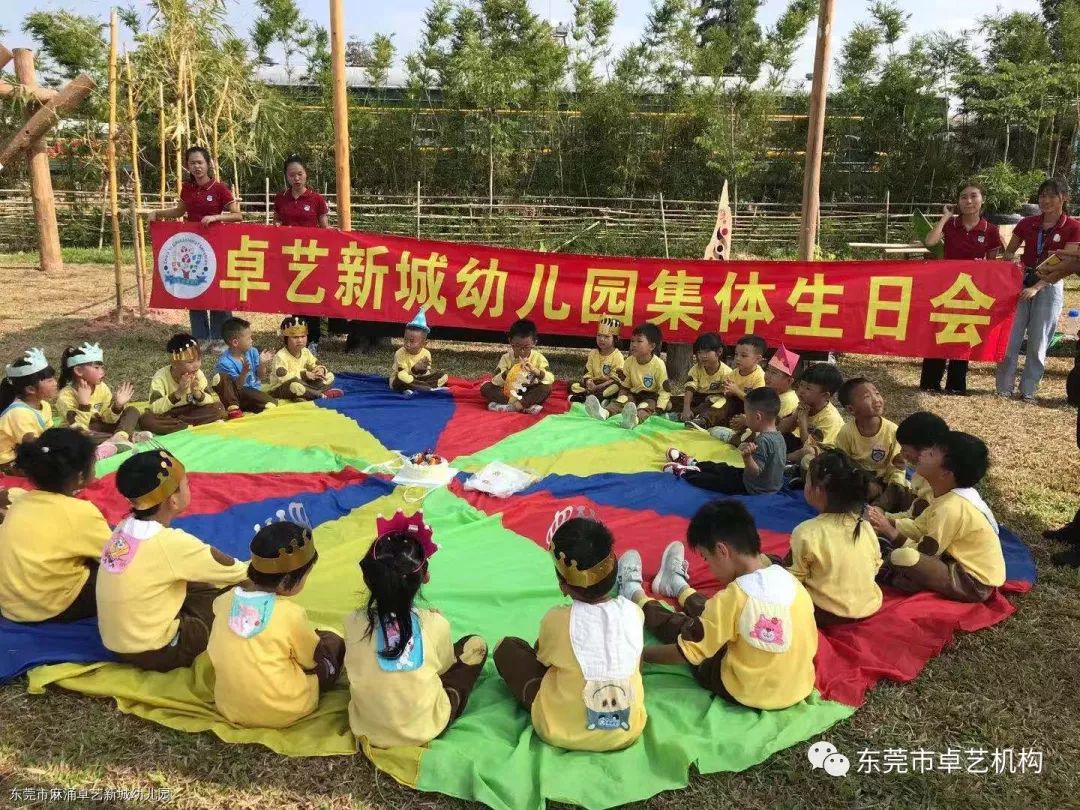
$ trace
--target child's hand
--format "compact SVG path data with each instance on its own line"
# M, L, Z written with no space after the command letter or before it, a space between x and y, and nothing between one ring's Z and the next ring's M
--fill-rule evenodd
M752 441L748 441L740 444L738 449L742 456L746 457L751 456L757 451L758 445Z
M729 426L736 434L740 434L746 427L745 414L737 414L729 419Z
M192 372L186 372L181 377L178 384L179 391L184 394L190 393L195 383L196 375Z
M75 380L74 391L78 405L84 407L89 405L91 400L92 392L90 385L83 379L79 378Z
M875 530L891 538L896 537L896 531L895 526L890 518L878 507L874 506L867 507L865 516L868 521Z
M134 394L134 386L129 382L124 382L119 385L114 393L113 400L114 405L121 409L127 405L131 400Z
M202 218L201 223L204 226L208 226L212 224L216 223L220 221L219 215L207 215Z
M896 455L892 460L892 466L897 469L906 471L907 464L905 460L902 455Z
M251 370L249 361L247 355L245 354L241 364L240 373L239 377L241 384L246 378Z
M265 350L260 353L260 364L268 364L272 362L275 356L274 352L270 350Z

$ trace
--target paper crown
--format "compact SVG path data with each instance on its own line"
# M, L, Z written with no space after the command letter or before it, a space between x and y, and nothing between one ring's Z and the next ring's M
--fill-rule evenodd
M297 317L293 317L285 320L281 329L282 336L289 337L303 337L308 336L309 332L307 323L304 319Z
M593 512L581 506L576 507L566 507L556 512L547 533L547 545L551 551L556 569L565 582L574 587L587 588L600 582L610 575L616 565L614 553L590 567L582 570L576 561L567 559L565 553L556 554L553 545L553 538L559 528L572 519L578 518L598 520Z
M414 329L422 331L426 334L430 334L430 328L427 322L426 315L426 307L421 307L417 314L413 317L411 321L406 324L406 329Z
M623 324L618 318L610 317L604 317L599 321L597 335L607 335L619 337Z
M158 455L161 469L158 474L158 481L155 487L145 494L129 499L134 509L139 510L151 509L160 505L177 491L186 473L184 465L174 456L162 447L154 451L147 451Z
M98 362L103 362L103 351L98 343L92 344L85 342L76 348L76 353L68 357L66 361L67 368L73 368L80 365Z
M292 540L287 548L279 549L275 557L263 557L252 552L250 564L255 571L264 574L287 574L301 569L313 559L316 551L310 521L302 504L298 502L291 502L288 506L288 510L279 510L270 518L254 527L256 534L264 528L276 523L289 522L300 526L303 530L301 537Z
M424 521L422 512L418 511L413 516L406 516L402 510L398 510L389 520L380 515L376 516L376 545L386 536L396 534L404 534L415 538L422 549L424 561L430 559L439 548L433 540L432 529Z
M16 378L30 376L46 369L49 365L48 361L41 349L37 348L31 348L25 352L22 359L27 364L23 365L6 365L5 369L5 373L8 378Z
M201 356L201 352L197 341L193 338L178 349L174 351L169 352L170 359L173 361L188 362L199 360Z
M791 352L781 345L776 351L770 360L768 365L779 370L785 374L794 377L796 369L800 360L800 355Z

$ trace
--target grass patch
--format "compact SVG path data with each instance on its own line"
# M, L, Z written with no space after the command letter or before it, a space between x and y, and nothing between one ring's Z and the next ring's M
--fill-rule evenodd
M847 355L840 363L845 375L865 375L878 382L894 421L919 408L938 412L953 426L982 436L991 447L993 467L982 489L995 513L1030 544L1039 568L1039 584L1008 623L973 635L963 634L911 684L884 684L871 692L865 706L825 736L854 762L860 749L1034 748L1043 752L1042 774L850 774L845 780L810 771L802 745L782 752L744 773L693 776L687 790L662 794L640 806L668 810L736 805L748 807L941 807L998 808L1066 806L1080 791L1080 708L1075 638L1080 637L1080 573L1050 567L1048 555L1059 548L1038 536L1044 528L1066 522L1080 503L1080 458L1075 445L1075 412L1064 403L1064 381L1072 360L1050 359L1038 406L993 398L993 366L972 364L969 398L936 398L917 391L918 360ZM0 688L0 795L7 799L12 788L136 789L166 786L181 807L456 808L466 803L401 788L359 756L287 761L257 746L226 745L211 735L178 733L117 712L112 703L55 690L30 698L21 679ZM72 263L62 279L45 277L8 257L0 257L0 278L6 293L0 304L0 359L9 362L29 346L41 346L54 361L66 344L91 339L103 344L111 383L129 378L144 397L152 372L166 362L162 348L170 333L187 325L183 312L154 312L151 320L116 325L105 317L114 303L111 265ZM439 365L460 376L475 376L491 370L501 346L432 342ZM334 371L383 372L389 365L393 347L358 356L345 354L341 341L325 340L320 354ZM563 378L579 375L585 356L581 350L549 351L554 372ZM273 331L281 315L253 315L258 345L277 346ZM1066 294L1066 309L1080 306L1080 292L1074 282ZM127 290L124 304L134 306L134 290Z

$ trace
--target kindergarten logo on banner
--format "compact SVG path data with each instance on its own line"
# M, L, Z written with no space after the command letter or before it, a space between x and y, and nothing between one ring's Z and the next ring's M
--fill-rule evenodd
M151 227L156 263L163 284L155 285L151 301L154 307L279 312L404 323L423 305L438 327L502 331L520 317L536 321L541 334L592 336L603 317L619 318L626 328L646 322L658 325L667 341L690 343L702 331L717 331L729 344L752 332L774 345L855 353L997 361L1004 355L1022 281L1014 265L1001 261L869 261L861 262L713 261L557 254L358 232L245 224L204 227L198 224L154 222Z

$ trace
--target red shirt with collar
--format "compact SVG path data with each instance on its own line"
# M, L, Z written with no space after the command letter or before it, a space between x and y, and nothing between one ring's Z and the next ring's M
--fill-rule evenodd
M1080 243L1080 221L1070 217L1066 214L1062 214L1057 223L1051 229L1042 229L1042 214L1022 218L1014 227L1013 236L1023 240L1023 263L1025 267L1035 268L1055 251L1062 249L1069 243ZM1038 236L1041 229L1043 236L1042 252L1038 252Z
M307 187L299 197L294 197L290 188L278 193L274 199L274 208L277 218L281 224L286 226L319 227L319 217L328 214L328 206L322 195Z
M184 182L181 189L180 199L186 206L186 222L200 222L205 216L223 214L234 199L232 192L227 185L217 180L212 181L200 187L193 182Z
M943 229L944 259L984 259L987 253L1003 246L1002 245L999 229L983 217L969 230L963 225L960 215L955 215L947 221Z

